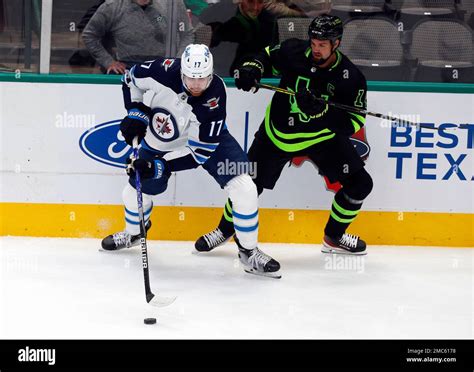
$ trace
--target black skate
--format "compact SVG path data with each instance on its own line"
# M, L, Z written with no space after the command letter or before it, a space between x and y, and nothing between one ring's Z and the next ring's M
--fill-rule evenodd
M108 236L103 239L101 244L103 250L110 251L114 251L139 245L140 241L140 234L136 235L132 235L126 231L122 231ZM146 225L147 232L151 227L151 219Z
M239 244L239 258L244 267L244 271L248 273L280 279L282 277L279 273L280 265L277 261L256 248L250 250L243 248Z
M326 235L324 236L323 243L322 252L325 253L341 254L362 255L366 255L366 243L361 239L357 236L345 233L339 239L330 237Z
M278 272L280 268L280 264L275 260L261 251L257 248L249 250L243 247L240 243L239 239L235 235L234 237L235 243L237 244L239 251L239 258L241 262L244 266L244 270L248 273L259 275L266 276L279 279L281 276Z
M218 227L216 229L200 237L195 243L195 248L197 252L208 252L221 245L228 241L232 236L233 234L226 236L223 233Z

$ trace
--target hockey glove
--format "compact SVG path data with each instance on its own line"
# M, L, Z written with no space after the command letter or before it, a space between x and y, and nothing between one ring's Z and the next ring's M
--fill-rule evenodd
M258 90L257 84L259 83L263 73L263 67L261 63L257 61L247 61L242 64L242 66L237 69L235 77L235 83L237 88L245 91L249 91L253 88L256 88L254 92L255 94Z
M128 112L128 115L121 121L120 128L122 134L125 139L126 143L132 146L133 139L137 136L138 138L138 143L140 143L145 136L148 125L150 121L151 110L146 106L142 103L138 103L134 102Z
M311 91L306 89L306 90L301 92L297 92L295 96L297 104L300 110L307 115L311 116L315 116L323 112L326 108L326 104L317 98L315 94Z
M132 159L128 158L127 161L127 166L126 171L129 176L133 178L135 177L135 172L138 171L140 176L144 179L160 179L163 177L169 177L170 173L169 169L167 165L167 161L161 158L156 158L150 161L142 159Z

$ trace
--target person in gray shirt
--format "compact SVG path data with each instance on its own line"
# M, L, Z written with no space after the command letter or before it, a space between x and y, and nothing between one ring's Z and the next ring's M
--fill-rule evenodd
M167 37L171 11L172 2L168 0L106 0L97 10L84 29L82 36L85 44L91 54L107 73L123 74L126 69L137 63L155 59L159 56L166 56ZM176 55L181 55L187 45L194 41L193 29L182 0L176 1L178 12L174 19L177 29L177 50ZM116 48L116 55L114 56L104 47L103 40L105 36L113 38Z

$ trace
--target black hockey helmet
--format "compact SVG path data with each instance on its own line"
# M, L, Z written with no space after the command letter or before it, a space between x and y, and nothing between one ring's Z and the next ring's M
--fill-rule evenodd
M343 33L343 22L339 17L326 14L315 17L310 25L308 30L308 34L310 39L329 40L333 43L337 40L341 40Z

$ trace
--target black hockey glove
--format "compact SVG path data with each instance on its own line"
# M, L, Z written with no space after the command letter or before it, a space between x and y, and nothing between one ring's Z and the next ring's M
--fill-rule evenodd
M138 136L138 144L145 137L147 128L150 121L151 109L142 103L133 102L132 107L128 110L128 114L121 122L120 129L125 140L131 147L134 137Z
M257 61L247 61L242 64L242 66L237 69L235 77L235 83L237 88L246 91L250 91L254 87L256 88L254 92L255 94L258 90L257 84L259 83L263 73L263 67L261 63Z
M301 92L297 92L295 96L297 104L300 110L304 113L310 116L314 116L320 113L326 109L326 105L323 101L319 100L313 92L309 90L305 90Z
M169 168L165 159L159 158L158 157L154 159L149 161L142 159L127 159L127 165L126 172L130 177L135 178L135 172L138 171L140 176L144 179L159 179L163 177L169 177L171 173L170 174Z

